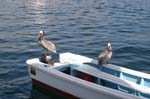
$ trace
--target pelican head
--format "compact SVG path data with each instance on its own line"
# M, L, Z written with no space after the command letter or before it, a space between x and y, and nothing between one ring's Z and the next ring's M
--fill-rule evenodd
M112 50L111 43L107 43L106 45L106 49L110 51Z
M38 37L38 41L42 39L43 39L45 33L42 29L39 33Z
M42 29L39 33L39 35L45 36L44 35L45 33Z

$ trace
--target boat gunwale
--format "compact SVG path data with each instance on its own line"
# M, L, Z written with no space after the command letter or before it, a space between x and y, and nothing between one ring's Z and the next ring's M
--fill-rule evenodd
M142 86L140 86L140 85L127 80L124 80L110 74L97 70L96 69L97 68L92 68L95 69L95 70L92 71L91 69L92 72L86 71L83 70L85 69L81 70L83 69L74 68L80 71L91 75L100 79L104 79L104 80L112 82L118 85L120 85L128 88L134 90L147 94L150 94L150 88ZM87 64L86 66L88 66ZM83 68L82 66L81 68ZM132 87L133 86L135 87Z
M139 77L143 78L148 79L150 80L150 74L149 74L142 72L134 70L133 70L123 67L111 64L106 64L102 66L104 66L104 67L115 70L120 72L125 73Z
M129 70L130 71L138 72L130 75L132 75L137 76L138 73L138 76L139 77L142 75L140 74L144 74L142 76L148 75L145 77L141 77L142 78L146 78L146 79L150 80L147 78L146 77L149 77L150 75L150 74L143 73L138 71L133 70L122 67L116 65L110 64L106 64L108 65L104 65L104 67L119 71L125 73L126 73L126 72L129 74L134 72L128 72L127 71ZM50 68L54 70L54 68L58 67L56 66L50 66L44 63L41 63L38 58L33 58L35 59L30 59L26 61L27 64L31 64L29 63L36 65L40 65L40 67L45 67L43 66ZM149 93L150 91L149 92L150 88L149 87L141 86L138 84L137 85L144 88L145 90L145 87L147 91L148 90ZM87 57L89 59L88 61L91 60L91 64L93 62L94 63L97 61L92 59L91 59ZM148 91L145 92L135 89L136 90L140 92L146 94L150 94L148 93L147 92ZM132 83L136 85L137 84L130 81L124 80L124 81L128 82L132 84ZM79 56L87 58L85 56L77 55ZM66 54L64 53L63 53L64 55ZM75 55L77 54L72 54ZM108 88L110 89L109 86ZM133 74L137 74L135 75ZM97 85L96 83L95 85ZM128 86L127 88L129 88ZM80 64L81 66L81 63ZM124 71L121 71L122 70Z
M98 85L94 83L83 80L73 76L68 75L64 73L62 73L62 72L50 67L46 67L39 65L37 67L37 64L29 64L29 62L27 62L27 64L36 68L40 70L42 69L44 73L53 74L56 78L60 78L60 79L69 81L69 82L77 84L81 87L90 89L91 91L91 88L94 92L94 90L98 92L108 93L114 96L120 97L120 98L124 97L124 99L126 99L127 96L128 98L129 99L134 99L132 98L137 99L141 99L137 96L129 94L116 90L106 87ZM87 86L88 84L88 88ZM101 90L102 89L104 90Z
M100 73L95 73L95 75L91 73L89 74L91 75L96 77L100 79L106 79L106 80L114 83L119 85L124 86L128 88L130 88L131 86L136 86L136 88L132 87L132 88L137 91L147 94L150 94L150 88L142 86L139 85L130 81L119 79L119 78L114 76L110 74L104 73L106 72L98 71ZM32 66L33 66L40 69L42 68L43 69L44 68L45 70L44 65L48 65L47 64L39 62L40 61L36 59L37 63L42 63L40 65L36 64L32 64ZM58 71L59 70L54 69L58 67L52 66L47 66L45 72L46 70L49 74L49 71L47 70L54 70ZM84 71L82 71L84 72L88 74L90 73L88 72ZM69 77L72 76L70 77L75 77L70 75L68 75L70 76L66 75ZM29 61L26 63L30 64ZM49 69L47 69L48 67ZM94 69L96 69L95 67ZM132 85L130 86L128 85ZM119 84L118 83L119 81Z

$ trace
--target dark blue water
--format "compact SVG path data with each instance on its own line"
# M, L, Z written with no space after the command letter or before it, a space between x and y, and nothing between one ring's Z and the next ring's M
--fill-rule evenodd
M113 51L113 56L110 62L119 65L140 71L147 73L150 73L150 0L1 0L0 7L0 99L30 99L28 98L37 99L52 99L51 97L41 93L37 90L32 87L31 80L28 74L27 66L25 63L26 60L31 58L38 57L41 53L42 50L37 43L37 37L38 33L41 29L45 30L46 34L46 39L53 41L56 45L59 52L71 52L79 54L88 56L96 59L99 53L104 50L104 45L108 42L112 43Z

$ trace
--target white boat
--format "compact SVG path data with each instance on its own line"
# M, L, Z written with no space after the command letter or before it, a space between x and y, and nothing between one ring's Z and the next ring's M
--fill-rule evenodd
M118 66L111 64L106 64L102 66L97 66L97 60L80 55L75 54L69 52L65 53L60 53L60 62L54 63L53 67L51 65L40 62L39 58L35 58L27 60L29 74L32 80L32 83L37 85L48 90L64 96L67 99L139 99L143 98L146 99L150 99L150 74L148 74L133 70Z

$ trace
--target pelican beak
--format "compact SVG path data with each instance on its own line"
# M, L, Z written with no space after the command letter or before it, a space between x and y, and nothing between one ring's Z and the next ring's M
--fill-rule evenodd
M109 48L108 44L106 44L105 47L108 48Z
M38 40L41 40L43 36L43 33L40 32L38 35Z

